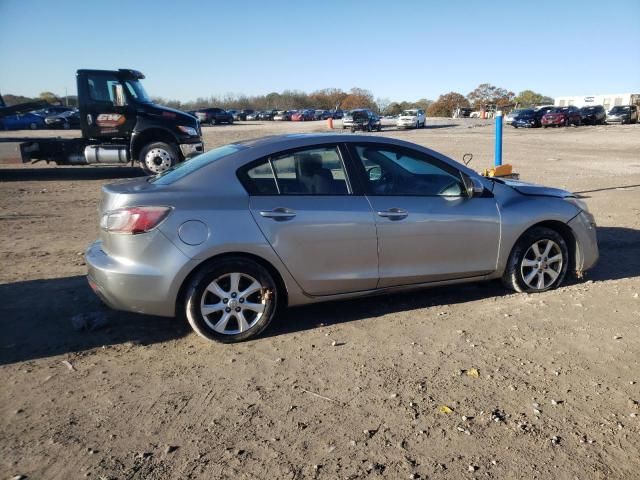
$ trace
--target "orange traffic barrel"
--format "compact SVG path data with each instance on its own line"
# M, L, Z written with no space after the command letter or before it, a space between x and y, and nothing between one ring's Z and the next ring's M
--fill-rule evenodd
M330 116L327 120L327 125L329 129L333 129L333 118L331 117Z

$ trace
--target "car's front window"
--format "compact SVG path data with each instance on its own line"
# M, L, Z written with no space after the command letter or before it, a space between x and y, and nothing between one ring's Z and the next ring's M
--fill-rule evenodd
M433 158L416 151L389 146L358 145L354 149L366 172L367 184L369 193L373 195L408 196L438 196L455 197L464 196L465 189L459 171Z

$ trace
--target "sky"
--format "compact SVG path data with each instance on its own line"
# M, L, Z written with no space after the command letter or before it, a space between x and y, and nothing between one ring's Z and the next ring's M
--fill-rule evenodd
M0 92L36 97L41 91L75 94L75 70L82 68L114 69L131 67L146 74L145 87L151 95L184 101L213 95L238 94L256 95L288 89L310 91L330 87L348 89L355 87L369 89L375 97L413 101L423 98L436 99L440 94L456 91L466 95L481 83L489 83L516 92L528 89L550 96L640 92L640 0L538 0L534 1L470 0L300 0L152 1L0 0Z

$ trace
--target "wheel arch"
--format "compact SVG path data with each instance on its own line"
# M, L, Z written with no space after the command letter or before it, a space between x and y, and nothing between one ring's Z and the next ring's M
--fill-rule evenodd
M531 230L537 227L545 227L555 231L563 238L567 246L569 260L568 271L575 272L579 253L579 248L576 237L570 226L562 221L556 220L545 220L531 225L519 235L509 254L510 255L520 239Z
M156 127L143 130L133 136L131 146L131 156L132 160L137 161L139 160L139 155L144 146L153 142L163 142L175 145L178 155L180 155L180 151L177 147L178 143L177 137L171 131L161 128Z
M217 261L229 258L244 258L254 261L264 267L272 276L277 285L281 295L278 301L278 306L286 307L288 304L288 292L286 284L282 276L276 267L269 261L257 255L245 252L225 252L205 259L193 268L184 279L178 291L176 298L175 310L176 316L184 317L184 305L187 292L190 284L195 275L208 265Z

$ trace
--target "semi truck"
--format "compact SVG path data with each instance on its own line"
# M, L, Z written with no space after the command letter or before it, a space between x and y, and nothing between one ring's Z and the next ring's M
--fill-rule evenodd
M104 70L80 69L76 73L79 112L82 138L0 138L0 142L20 143L20 151L23 162L47 161L62 165L114 164L138 164L148 175L160 174L175 165L204 151L201 130L198 119L188 113L155 104L147 94L141 82L146 77L140 72L132 69ZM24 104L8 107L0 100L0 117L26 111L33 110L34 104Z

